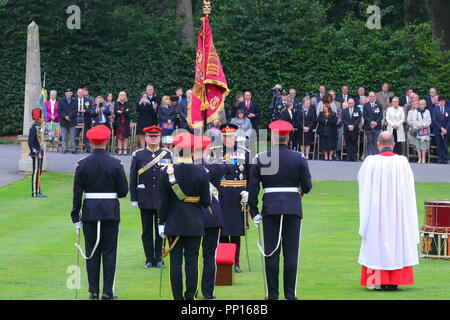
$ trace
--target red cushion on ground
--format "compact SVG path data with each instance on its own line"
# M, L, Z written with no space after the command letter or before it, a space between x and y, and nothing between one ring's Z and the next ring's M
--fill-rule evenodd
M236 248L236 244L232 243L219 243L216 254L216 263L219 264L226 264L230 265L234 264Z

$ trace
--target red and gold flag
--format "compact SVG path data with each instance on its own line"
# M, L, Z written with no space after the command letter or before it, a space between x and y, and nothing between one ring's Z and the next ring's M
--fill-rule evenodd
M202 126L205 120L205 109L206 111L206 120L208 123L217 119L224 107L224 100L230 91L227 86L227 82L220 60L213 42L212 33L210 26L208 17L202 17L203 22L198 35L198 47L196 57L196 61L195 78L192 97L188 107L187 121L190 127L193 128Z

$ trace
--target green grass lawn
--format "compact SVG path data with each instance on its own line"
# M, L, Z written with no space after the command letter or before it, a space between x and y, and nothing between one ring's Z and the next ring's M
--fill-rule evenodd
M77 263L75 228L70 219L72 196L72 174L45 173L43 177L43 192L50 197L43 199L34 199L30 197L29 177L0 188L0 299L74 299L75 291L67 288L66 282L69 275L66 271L68 267ZM373 292L359 286L360 267L357 262L360 243L358 233L358 191L356 182L315 182L312 193L304 198L304 214L298 284L297 292L300 299L450 299L450 262L420 259L420 265L415 267L415 285L401 288L398 292ZM144 256L140 236L141 229L139 211L131 206L128 199L122 200L118 269L116 280L116 292L120 299L172 299L168 277L168 269L164 269L162 297L158 295L160 273L158 269L144 270ZM262 299L264 295L260 257L256 245L258 235L252 224L248 239L251 261L252 273L248 270L244 247L242 248L241 265L243 272L235 275L233 287L216 287L216 296L220 299ZM450 195L450 183L417 183L417 200L421 225L423 221L423 201L448 199ZM87 299L87 281L84 261L82 261L82 286L78 299Z

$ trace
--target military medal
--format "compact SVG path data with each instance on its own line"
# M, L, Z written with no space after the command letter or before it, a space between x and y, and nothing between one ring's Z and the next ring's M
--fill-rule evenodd
M239 175L240 180L243 180L244 177L242 173Z
M243 164L240 164L239 169L241 172L245 169L244 168Z

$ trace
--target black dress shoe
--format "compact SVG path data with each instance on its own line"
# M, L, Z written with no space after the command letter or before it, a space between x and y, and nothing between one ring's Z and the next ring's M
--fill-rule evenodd
M398 289L398 285L387 285L387 287L386 291L397 291Z
M102 298L102 300L115 300L119 298L112 293L110 294L103 293Z
M99 297L98 293L91 293L89 299L92 300L98 300L99 298Z
M160 269L165 267L164 266L164 265L161 261L156 263L156 268Z
M145 269L148 269L153 267L153 264L151 262L147 262L144 266Z
M237 266L236 264L235 269L235 273L241 273L242 272L238 264Z
M286 300L298 300L298 298L296 297L286 297Z
M214 296L208 296L204 297L204 300L213 300L217 299L216 296L212 295Z
M70 152L73 154L77 154L79 153L75 150L75 151Z

